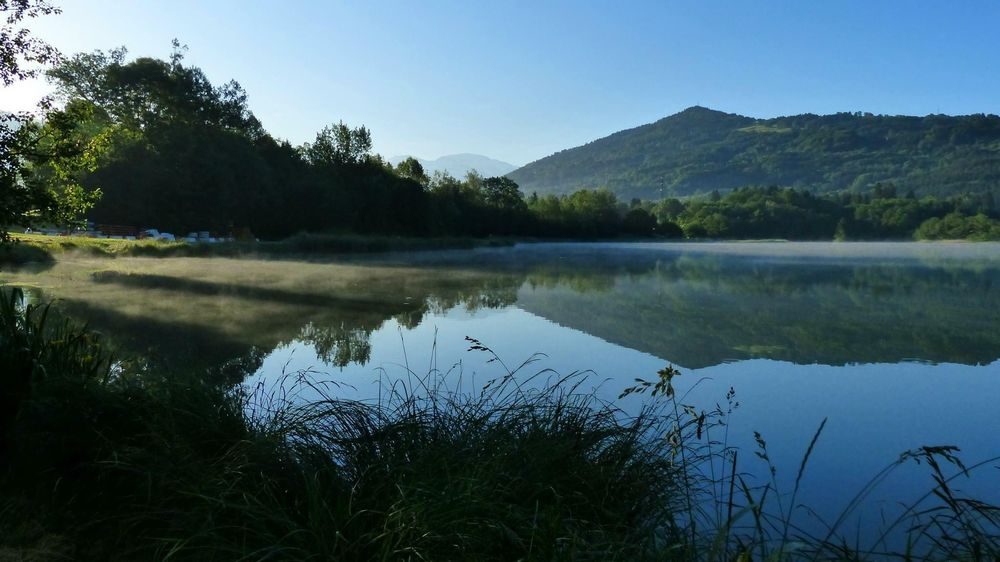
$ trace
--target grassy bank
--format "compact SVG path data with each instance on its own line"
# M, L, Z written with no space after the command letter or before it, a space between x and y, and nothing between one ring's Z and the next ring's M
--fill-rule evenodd
M651 547L652 532L673 502L676 470L653 442L644 439L656 420L648 416L625 424L590 397L565 394L555 388L535 393L521 392L509 381L477 397L438 391L399 393L373 404L327 398L303 406L262 389L227 389L196 377L162 379L109 359L97 335L54 320L45 308L23 307L17 292L5 296L0 329L4 393L0 423L0 556L105 560L166 559L450 559L573 558L581 555L632 557Z
M16 243L10 248L0 248L0 262L19 264L52 260L56 256L75 253L91 256L115 257L128 256L157 257L301 257L363 253L423 251L511 245L516 240L503 238L427 238L359 235L351 234L301 234L279 241L251 242L225 242L209 244L191 244L184 242L168 242L149 240L129 240L105 239L71 236L49 236L34 234L13 234Z
M663 369L658 379L625 391L646 397L646 407L634 417L577 390L574 376L529 390L528 373L499 366L500 377L477 393L454 393L437 373L413 377L411 384L390 388L374 403L345 400L304 380L273 388L228 388L198 375L163 378L135 363L110 358L99 335L62 320L49 308L26 305L18 291L8 290L0 302L0 462L0 559L353 560L763 560L870 559L881 545L848 547L835 527L819 538L799 531L790 511L774 510L767 498L779 494L769 485L752 489L733 469L735 452L719 441L728 406L706 413L683 407L672 391L673 369ZM940 501L899 522L912 537L910 559L994 559L999 553L995 509L960 497L951 489L946 469L954 451L942 447L917 450L900 460L928 462L941 484L934 491ZM324 397L306 404L295 400L297 387ZM472 350L493 353L473 339ZM781 496L795 505L795 492ZM809 463L810 444L799 472Z

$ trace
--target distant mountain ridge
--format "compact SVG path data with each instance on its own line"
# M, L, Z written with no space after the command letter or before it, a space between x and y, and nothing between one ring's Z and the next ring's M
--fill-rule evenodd
M1000 117L993 115L946 116L932 115L922 117L873 115L869 113L807 114L767 119L757 119L696 106L655 122L623 131L543 158L508 174L526 193L557 194L584 188L606 187L621 197L651 199L726 190L749 185L774 185L802 188L815 192L868 191L878 182L894 182L901 193L945 195L968 192L1000 192Z
M461 178L469 171L474 169L485 177L502 176L514 171L518 166L478 154L462 153L443 156L434 160L429 160L416 157L423 167L426 173L430 175L437 171L446 172L456 177ZM396 156L389 159L390 164L396 165L408 156Z

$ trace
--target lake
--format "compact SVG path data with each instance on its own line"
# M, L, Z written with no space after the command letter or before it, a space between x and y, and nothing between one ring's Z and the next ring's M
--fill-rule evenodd
M606 243L602 244L524 244L515 247L346 258L335 263L234 259L66 258L48 266L0 273L0 281L29 288L33 300L59 299L59 309L107 335L122 357L132 357L157 370L200 369L226 381L276 388L300 374L349 398L372 399L387 382L433 374L470 390L519 366L518 377L544 373L532 383L576 372L588 378L583 388L613 402L637 378L652 379L668 363L682 372L674 383L681 401L701 411L723 404L731 388L739 405L728 420L728 443L741 449L738 468L759 485L769 479L768 469L756 455L755 431L765 438L780 489L790 490L807 446L823 420L828 420L806 468L799 499L818 513L799 513L801 525L817 529L818 519L832 520L859 489L903 452L923 445L957 445L968 466L1000 454L1000 243ZM912 502L933 487L927 466L907 465L893 474L867 499L857 524L868 532L900 502ZM997 461L954 481L957 489L1000 503ZM470 336L495 352L470 351ZM620 401L626 412L638 409L638 398Z

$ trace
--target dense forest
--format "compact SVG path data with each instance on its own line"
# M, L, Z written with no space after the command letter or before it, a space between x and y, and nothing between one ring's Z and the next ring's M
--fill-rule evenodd
M755 119L694 106L682 112L650 124L623 131L533 162L508 175L528 191L543 193L567 193L582 187L605 187L623 198L657 199L667 196L678 197L751 185L777 185L805 189L815 193L868 192L877 183L895 183L901 190L940 197L966 193L1000 193L1000 117L993 115L944 116L932 115L921 117L876 115L868 113L808 114L770 119Z
M955 239L984 240L1000 240L1000 215L992 194L955 196L943 199L929 196L918 199L913 193L899 194L893 184L877 184L870 194L815 195L807 191L792 188L760 187L737 188L723 196L716 191L707 196L683 200L670 198L654 203L632 202L654 216L660 230L672 229L688 238L847 240L919 239L924 240Z
M543 169L544 161L507 176L485 177L473 171L459 179L441 171L428 175L418 160L410 157L393 165L373 151L372 131L339 122L319 129L313 141L297 146L269 134L248 107L248 95L235 80L216 87L199 68L184 64L185 48L175 41L168 59L128 58L126 49L77 54L60 60L45 73L57 89L57 101L42 118L23 121L10 138L17 165L10 168L4 180L27 195L0 222L5 227L49 223L69 231L90 221L175 232L210 231L248 239L281 239L303 231L414 236L521 236L594 239L612 237L846 239L1000 239L1000 226L993 192L985 187L996 164L984 141L1000 130L996 117L944 118L950 140L936 144L921 141L930 151L963 145L965 153L983 156L982 165L947 160L979 179L964 182L972 194L938 196L917 194L950 189L903 183L877 182L869 189L854 182L849 189L818 195L805 188L736 186L732 176L702 174L700 187L648 192L658 197L623 199L612 188L578 189L567 194L527 195L515 180L534 182L525 172ZM556 156L558 161L584 151L604 156L576 169L580 174L619 155L609 138L626 148L666 130L685 137L670 153L694 158L709 139L729 130L726 136L802 137L816 123L839 123L866 139L889 129L908 139L924 132L918 120L909 128L893 125L911 118L841 116L761 122L696 108L644 129L629 131ZM826 159L799 160L794 172L779 166L784 184L810 184L840 152L841 140L813 148ZM720 188L705 194L677 198L657 196L709 186ZM903 155L900 161L913 170L925 169L920 156ZM651 168L632 160L629 175L639 181ZM674 174L690 174L693 167L675 163L664 167ZM839 174L848 174L859 161L838 163ZM767 174L738 176L749 184ZM855 139L857 151L872 144ZM567 175L566 185L585 186Z

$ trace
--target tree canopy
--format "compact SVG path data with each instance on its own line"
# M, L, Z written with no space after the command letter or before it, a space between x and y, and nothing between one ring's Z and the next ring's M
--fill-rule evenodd
M56 202L48 191L37 185L25 181L27 174L27 158L32 155L37 159L41 154L35 144L35 128L32 124L33 115L29 113L13 114L0 112L0 245L10 241L7 229L10 225L30 223L52 211ZM0 86L7 87L19 81L36 76L44 65L50 64L58 59L59 54L56 49L32 35L30 30L23 26L25 19L59 13L59 9L42 0L0 0Z

